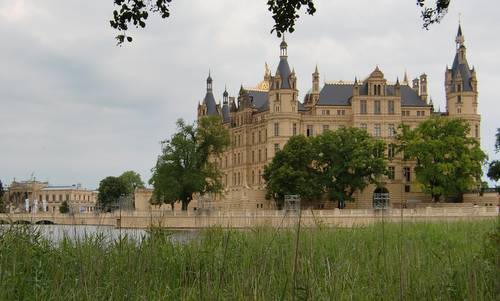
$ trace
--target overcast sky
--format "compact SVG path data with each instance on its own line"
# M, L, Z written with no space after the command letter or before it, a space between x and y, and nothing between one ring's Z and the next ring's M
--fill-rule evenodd
M118 48L113 37L117 34L108 25L112 10L112 0L79 1L75 0L0 0L0 179L5 183L29 178L32 173L40 180L49 180L53 186L80 183L89 188L96 188L102 178L135 169L147 181L160 149L159 141L172 136L177 118L193 121L196 116L197 103L203 98L208 70L212 71L216 99L220 100L226 84L231 95L237 94L240 85L254 86L262 80L266 61L275 72L279 59L279 39L269 33L273 23L264 0L174 0L171 18L163 20L154 16L143 31L132 32L135 42ZM459 11L461 14L469 64L476 66L480 94L479 110L482 115L482 146L491 158L499 158L493 151L495 129L500 126L499 84L500 80L500 20L497 14L500 4L490 0L453 0L448 14L441 24L433 25L429 31L422 29L419 10L413 0L318 0L316 16L302 16L296 26L296 32L287 36L289 63L297 72L301 98L311 85L311 74L318 63L322 81L363 79L378 65L390 82L403 75L406 68L411 79L424 72L428 75L429 91L437 108L445 109L444 86L445 65L451 65L454 55Z

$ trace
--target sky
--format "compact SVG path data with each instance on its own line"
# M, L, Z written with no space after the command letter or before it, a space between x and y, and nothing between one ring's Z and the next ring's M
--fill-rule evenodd
M151 16L145 30L132 30L133 43L117 47L114 37L117 33L108 25L113 9L112 0L87 1L71 0L0 0L0 180L8 185L13 179L29 179L32 175L53 185L68 185L81 183L88 188L96 188L104 177L132 170L139 172L147 183L160 150L160 142L175 133L175 120L182 118L190 122L195 121L198 103L204 96L209 68L214 80L214 92L218 102L226 84L231 95L236 95L241 84L249 87L256 86L263 78L265 61L275 72L279 59L279 39L269 32L274 22L264 0L205 0L173 1L170 19ZM492 160L500 156L494 153L494 135L500 124L499 84L500 51L500 19L496 14L500 4L490 0L452 0L448 15L439 23L424 31L416 1L386 0L316 0L317 12L314 16L301 15L294 33L287 35L289 64L296 69L300 98L311 86L311 75L317 63L322 81L352 80L365 77L378 65L390 82L403 77L405 69L411 79L425 72L428 76L428 88L436 108L445 109L444 80L445 67L452 64L455 52L455 40L460 14L469 64L477 69L482 147Z

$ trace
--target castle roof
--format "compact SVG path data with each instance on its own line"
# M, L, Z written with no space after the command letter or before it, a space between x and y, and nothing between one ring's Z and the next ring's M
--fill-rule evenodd
M207 92L204 98L204 102L207 108L207 115L215 115L219 114L217 112L216 102L213 94L212 91L207 91Z
M341 82L336 83L325 83L320 92L318 105L331 105L346 106L350 105L353 94L353 90L354 84L348 84ZM401 106L414 107L427 106L426 102L418 95L416 91L411 88L407 85L400 85L401 101ZM367 84L365 83L360 86L360 95L367 95L368 89ZM394 85L387 85L387 92L388 96L394 96L395 92Z

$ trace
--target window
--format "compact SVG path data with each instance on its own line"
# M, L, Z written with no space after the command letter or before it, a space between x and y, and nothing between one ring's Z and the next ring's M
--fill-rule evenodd
M256 151L252 150L252 163L255 163L255 152Z
M261 171L259 168L258 173L258 183L261 184L262 174L261 176Z
M255 142L256 139L255 138L255 132L252 132L252 144L255 144L256 140Z
M395 154L395 148L394 144L390 144L387 146L388 154L388 159L393 159Z
M393 166L389 166L388 169L388 177L390 180L394 180L395 178L395 167Z
M403 170L403 176L406 182L410 182L411 180L411 172L409 167L404 167Z
M313 136L313 125L307 125L306 134L307 137Z
M260 144L262 140L261 137L261 132L259 129L258 136L258 141Z
M241 155L239 152L237 155L237 163L240 164L241 160Z
M374 136L376 137L380 137L381 135L381 125L379 124L375 124L374 129Z
M255 172L256 171L252 170L252 184L255 184Z
M375 100L374 103L374 114L381 114L381 105L380 100Z
M279 123L274 123L274 136L279 136Z
M459 106L457 109L457 113L460 114L461 113L461 109Z
M329 125L323 125L323 132L325 132L329 130Z
M395 126L394 124L389 124L388 127L388 133L389 137L394 137L396 133Z
M367 114L367 101L365 100L360 100L360 114Z
M322 110L322 115L330 115L330 110Z
M275 154L280 150L280 146L277 142L275 145L274 143L274 150Z
M262 158L261 157L261 151L259 148L258 153L258 162L261 162Z
M405 192L408 193L410 192L410 185L405 185Z
M59 201L62 201L63 200L63 196L61 195L59 195Z
M462 102L461 97L461 95L458 95L457 98L457 102L460 103Z
M265 148L264 156L264 160L267 160L267 148Z
M339 115L345 115L345 110L337 110L337 115L341 116Z
M460 92L461 92L461 85L459 84L457 84L457 91Z
M367 124L365 123L361 123L360 128L366 131L367 131Z
M388 114L392 114L391 115L395 113L394 100L389 100L388 103Z
M292 135L295 136L297 135L297 124L295 123L293 123L292 130Z
M278 105L275 106L275 111L278 112L280 111L280 106Z

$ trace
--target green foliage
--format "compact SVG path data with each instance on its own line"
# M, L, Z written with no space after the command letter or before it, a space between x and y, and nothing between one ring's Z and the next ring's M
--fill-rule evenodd
M69 213L70 210L68 202L66 200L62 202L60 207L59 208L59 212L63 214Z
M101 181L98 188L97 205L101 208L106 211L110 211L114 209L113 205L117 203L121 196L126 196L129 192L129 188L121 177L108 176Z
M111 27L121 32L116 38L120 46L124 41L132 42L133 38L125 33L131 25L137 28L145 28L147 20L151 13L158 14L164 19L170 17L170 7L172 0L156 0L152 1L136 0L112 0L116 9L113 10L113 16L110 22ZM291 33L295 30L295 23L300 17L299 13L302 8L306 6L306 14L313 15L316 11L315 0L267 0L268 11L272 12L272 17L275 23L271 31L276 33L278 37L287 31ZM426 0L417 0L417 5L422 8L421 16L424 23L423 27L428 29L431 24L439 23L446 13L451 0L436 0L435 6L429 7L425 5Z
M278 206L281 207L284 199L284 195L299 194L303 200L314 200L321 196L322 189L319 179L319 173L313 166L313 161L315 158L315 151L310 139L301 135L290 138L282 151L277 152L272 162L264 168L263 178L266 182L267 193L266 198L273 198L278 202Z
M6 212L5 211L5 203L3 197L5 192L4 191L3 184L1 180L0 181L0 213Z
M494 239L485 238L496 229L496 220L474 220L474 222L412 223L399 224L387 223L364 227L305 229L300 232L297 267L293 273L296 231L289 229L254 228L250 231L211 229L196 233L194 240L181 243L173 241L168 233L157 231L138 242L125 236L116 241L109 241L106 237L91 235L72 241L68 239L52 244L28 227L0 228L0 300L291 300L294 293L301 300L498 300L498 231Z
M145 188L144 183L138 173L133 171L126 171L120 175L119 178L126 184L127 188L127 194L131 196L134 192L136 187L137 188Z
M328 131L314 138L313 145L317 155L316 162L317 166L321 173L321 183L325 188L331 199L339 201L339 208L343 208L345 201L353 201L352 196L357 190L362 190L369 184L378 184L377 179L382 175L386 173L386 159L384 156L385 142L371 138L367 132L357 128L350 127L348 128L341 128L334 132Z
M285 146L283 150L277 153L270 165L265 168L264 173L268 191L266 196L274 198L280 205L285 194L300 194L304 200L318 199L325 191L331 199L339 202L339 208L343 208L346 201L353 201L352 195L357 191L364 189L368 184L373 183L377 184L377 178L386 173L386 164L384 156L385 145L382 141L373 139L365 131L355 128L343 128L334 132L328 131L313 138L307 138L302 136L292 137Z
M500 162L499 160L495 160L490 163L487 175L489 178L495 181L499 181L500 179Z
M222 191L221 174L215 161L229 144L229 134L222 124L219 116L208 116L200 119L197 127L185 124L183 120L177 120L178 131L170 139L163 142L162 153L159 157L155 166L152 170L153 174L149 182L154 187L153 196L153 204L159 204L163 203L172 204L181 200L182 207L185 211L194 194L217 193Z
M482 174L482 166L485 162L487 156L480 148L479 142L475 139L467 136L469 132L469 125L461 119L452 119L440 117L435 117L422 122L413 130L403 125L402 131L398 136L400 143L400 150L404 152L406 157L416 161L415 171L417 180L423 187L424 192L430 194L435 202L443 196L461 196L465 191L475 188Z

